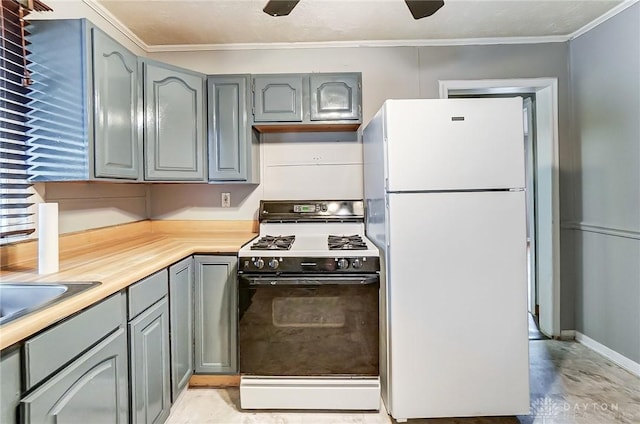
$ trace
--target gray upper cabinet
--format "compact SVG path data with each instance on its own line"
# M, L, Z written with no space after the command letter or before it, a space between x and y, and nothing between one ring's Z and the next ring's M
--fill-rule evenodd
M143 60L144 99L144 170L145 180L170 181L206 181L207 176L205 166L206 162L205 123L204 115L205 105L205 79L204 75L178 68L158 62Z
M254 122L301 122L303 119L303 86L306 80L306 76L299 74L285 74L283 75L267 75L255 76L253 88L254 92Z
M30 171L32 181L57 181L102 179L131 181L140 179L140 138L138 120L139 94L137 59L133 54L84 19L67 20L41 20L30 24L30 66L33 80L29 119L31 152Z
M242 182L259 183L258 161L259 155L251 127L251 116L248 108L251 103L250 75L222 75L207 77L208 108L209 174L209 180L213 182Z
M199 255L194 257L195 267L195 306L194 310L195 320L195 372L207 374L223 373L224 374L237 373L237 281L236 277L237 267L237 258L229 256L209 256Z
M361 120L361 74L358 73L344 74L311 74L309 78L311 102L310 107L310 121L316 121L339 120Z
M253 77L253 98L254 127L259 133L272 132L320 131L356 131L362 121L361 104L361 73L313 73L311 74L287 74L257 75Z
M137 121L138 103L138 82L137 57L96 28L92 28L94 100L94 145L95 177L139 179L139 138Z
M194 271L193 258L189 257L169 267L169 291L170 313L171 371L171 394L173 403L182 390L186 387L193 372L193 291Z

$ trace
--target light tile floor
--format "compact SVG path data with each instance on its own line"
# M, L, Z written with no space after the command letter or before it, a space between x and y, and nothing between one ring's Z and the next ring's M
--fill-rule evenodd
M531 414L526 416L429 419L409 420L409 424L640 424L640 379L595 352L576 342L549 340L542 335L535 336L535 323L532 322L530 334L530 374ZM387 414L383 406L380 412L363 413L279 411L273 412L256 412L239 410L239 392L237 388L225 389L190 389L184 392L173 407L168 424L270 424L345 424L354 423L381 424L396 423Z

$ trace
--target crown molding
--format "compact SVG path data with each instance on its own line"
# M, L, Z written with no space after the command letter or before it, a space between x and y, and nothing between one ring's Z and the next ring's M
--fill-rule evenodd
M314 42L270 43L245 43L223 44L171 45L159 45L149 46L147 52L152 53L163 52L210 51L251 50L296 49L343 48L410 47L458 46L471 45L521 44L556 43L569 41L569 36L542 36L540 37L511 37L489 38L459 39L424 40L370 40L348 41Z
M95 0L82 0L87 6L97 13L116 29L137 46L146 52L149 52L150 46L148 45L134 33L123 23L109 11Z
M571 34L568 37L569 40L573 40L577 38L611 18L618 14L637 3L639 0L624 0L624 1L584 26Z

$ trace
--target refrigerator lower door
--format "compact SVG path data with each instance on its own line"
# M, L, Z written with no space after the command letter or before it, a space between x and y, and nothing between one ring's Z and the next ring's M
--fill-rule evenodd
M525 217L525 192L499 192L470 192L389 194L387 266L386 284L388 305L389 374L387 408L395 419L439 417L488 416L529 414L528 338Z

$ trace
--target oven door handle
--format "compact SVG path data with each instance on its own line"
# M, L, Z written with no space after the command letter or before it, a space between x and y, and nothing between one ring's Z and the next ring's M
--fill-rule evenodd
M306 274L293 276L289 275L285 276L280 275L266 276L261 276L239 275L239 282L241 287L254 286L308 286L331 285L360 285L375 284L379 283L379 277L377 274L371 275L343 275L339 276L315 275Z

